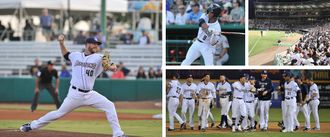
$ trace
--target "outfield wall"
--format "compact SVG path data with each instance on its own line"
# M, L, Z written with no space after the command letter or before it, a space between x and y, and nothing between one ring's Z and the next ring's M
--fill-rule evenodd
M134 101L157 100L161 100L162 94L162 84L161 80L119 80L101 79L97 79L94 86L94 90L105 96L112 101ZM31 102L34 96L35 80L34 78L0 78L0 102L17 102L22 103ZM60 99L63 101L67 94L70 83L70 79L66 78L60 78L60 84L59 91ZM52 103L53 101L49 93L44 89L40 94L39 102L44 103Z

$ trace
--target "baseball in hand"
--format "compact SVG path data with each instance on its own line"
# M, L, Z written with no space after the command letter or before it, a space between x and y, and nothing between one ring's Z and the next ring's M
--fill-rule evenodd
M58 36L58 41L61 43L59 44L64 44L64 42L65 36L62 34Z

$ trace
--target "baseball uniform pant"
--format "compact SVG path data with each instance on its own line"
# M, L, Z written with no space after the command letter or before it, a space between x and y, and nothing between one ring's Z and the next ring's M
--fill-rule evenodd
M282 117L282 119L284 127L285 127L286 123L286 121L284 120L286 117L286 106L285 101L281 101Z
M318 108L320 101L318 99L312 100L309 102L309 116L311 112L313 115L313 117L315 121L315 126L316 128L320 128L320 125L318 112Z
M267 129L268 127L269 110L270 106L270 100L265 100L267 101L261 100L259 101L260 105L260 128L263 129Z
M232 105L232 101L229 101L227 107L227 119L228 125L226 126L231 126L233 124L232 119L229 115L229 112Z
M199 124L201 125L201 128L206 129L208 121L207 122L208 115L210 108L210 104L211 100L209 99L199 99L199 103L198 114L200 122Z
M67 96L64 100L61 106L58 110L52 111L43 116L37 120L32 121L31 124L31 129L38 129L44 126L45 126L51 122L56 120L64 116L68 113L82 106L90 106L103 111L105 112L108 122L109 122L113 132L113 136L120 136L124 134L120 127L119 122L114 104L105 97L97 92L92 90L87 93L84 93L74 89L70 88Z
M294 97L291 99L285 99L286 110L285 111L286 113L284 122L285 121L286 121L285 124L286 124L285 126L285 130L288 131L293 131L294 127L294 120L296 108L297 107L296 102L296 98Z
M298 103L297 105L296 114L294 121L295 119L295 123L294 126L298 126L299 127L300 125L298 120L298 116L299 112L302 112L304 116L305 120L305 126L306 128L310 128L310 121L308 120L309 118L307 104L305 104L302 106L301 107Z
M53 87L51 83L47 84L44 84L40 83L39 90L39 92L43 90L44 89L46 89L52 97L56 106L57 109L60 108L61 105L60 100L57 93L55 92L55 88ZM38 103L39 93L35 93L35 95L32 102L31 107L32 108L37 108Z
M195 100L193 99L183 99L182 106L182 112L181 110L182 115L182 117L181 115L183 121L186 123L187 123L186 115L187 109L189 112L189 123L190 127L194 127L194 121L193 117L195 108Z
M181 66L187 66L192 64L198 57L202 56L204 60L205 65L212 66L213 64L213 56L215 49L210 45L208 45L204 43L198 42L200 41L195 41L189 49L186 55L186 56L185 60L181 63Z
M243 99L238 99L234 98L232 104L232 111L233 125L238 126L236 125L241 124L240 121L241 123L243 119L237 120L235 119L239 117L237 116L241 116L246 117L246 107L244 102Z
M218 59L215 60L215 65L219 65L219 66L224 64L225 63L229 60L229 55L226 53L222 58Z
M174 129L174 117L178 120L180 124L184 123L184 122L178 114L176 113L178 105L179 105L179 99L177 98L170 97L169 100L168 104L169 120L170 124L169 122L169 127L170 129Z
M243 129L247 129L247 126L254 127L255 125L254 118L255 114L254 109L255 111L254 106L254 101L250 101L252 102L245 102L247 113L247 117L245 117L245 118L242 125L243 127Z

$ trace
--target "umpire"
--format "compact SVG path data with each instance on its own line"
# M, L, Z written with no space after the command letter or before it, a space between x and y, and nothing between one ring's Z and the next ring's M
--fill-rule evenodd
M42 69L38 72L37 77L35 83L36 84L35 89L35 93L33 101L31 105L31 112L35 111L37 107L38 103L39 91L44 90L42 89L47 89L50 94L52 97L56 105L57 109L59 108L61 104L58 95L58 89L59 85L58 72L53 67L53 63L50 61L47 62L47 67L46 67ZM54 87L52 84L52 82L53 76L56 80L56 84L54 89Z

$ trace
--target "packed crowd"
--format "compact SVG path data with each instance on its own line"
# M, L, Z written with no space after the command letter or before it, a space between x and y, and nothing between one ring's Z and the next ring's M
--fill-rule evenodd
M308 28L310 28L317 25L320 25L320 23L310 22L300 22L296 20L282 19L278 20L272 19L273 20L267 19L254 19L256 20L250 19L249 22L249 28L251 29L255 29L272 30L291 30L293 31Z
M328 22L328 24L321 26L315 27L309 30L309 32L303 35L303 36L296 45L288 49L286 55L282 57L283 63L287 65L299 65L297 66L304 65L330 65L330 25Z
M166 0L166 17L167 25L174 24L178 25L193 24L197 24L199 23L199 19L206 10L208 5L212 3L216 3L223 6L224 10L221 13L221 17L220 19L221 23L239 23L244 24L245 9L244 0L213 0L209 1L195 0L190 1L186 0Z

